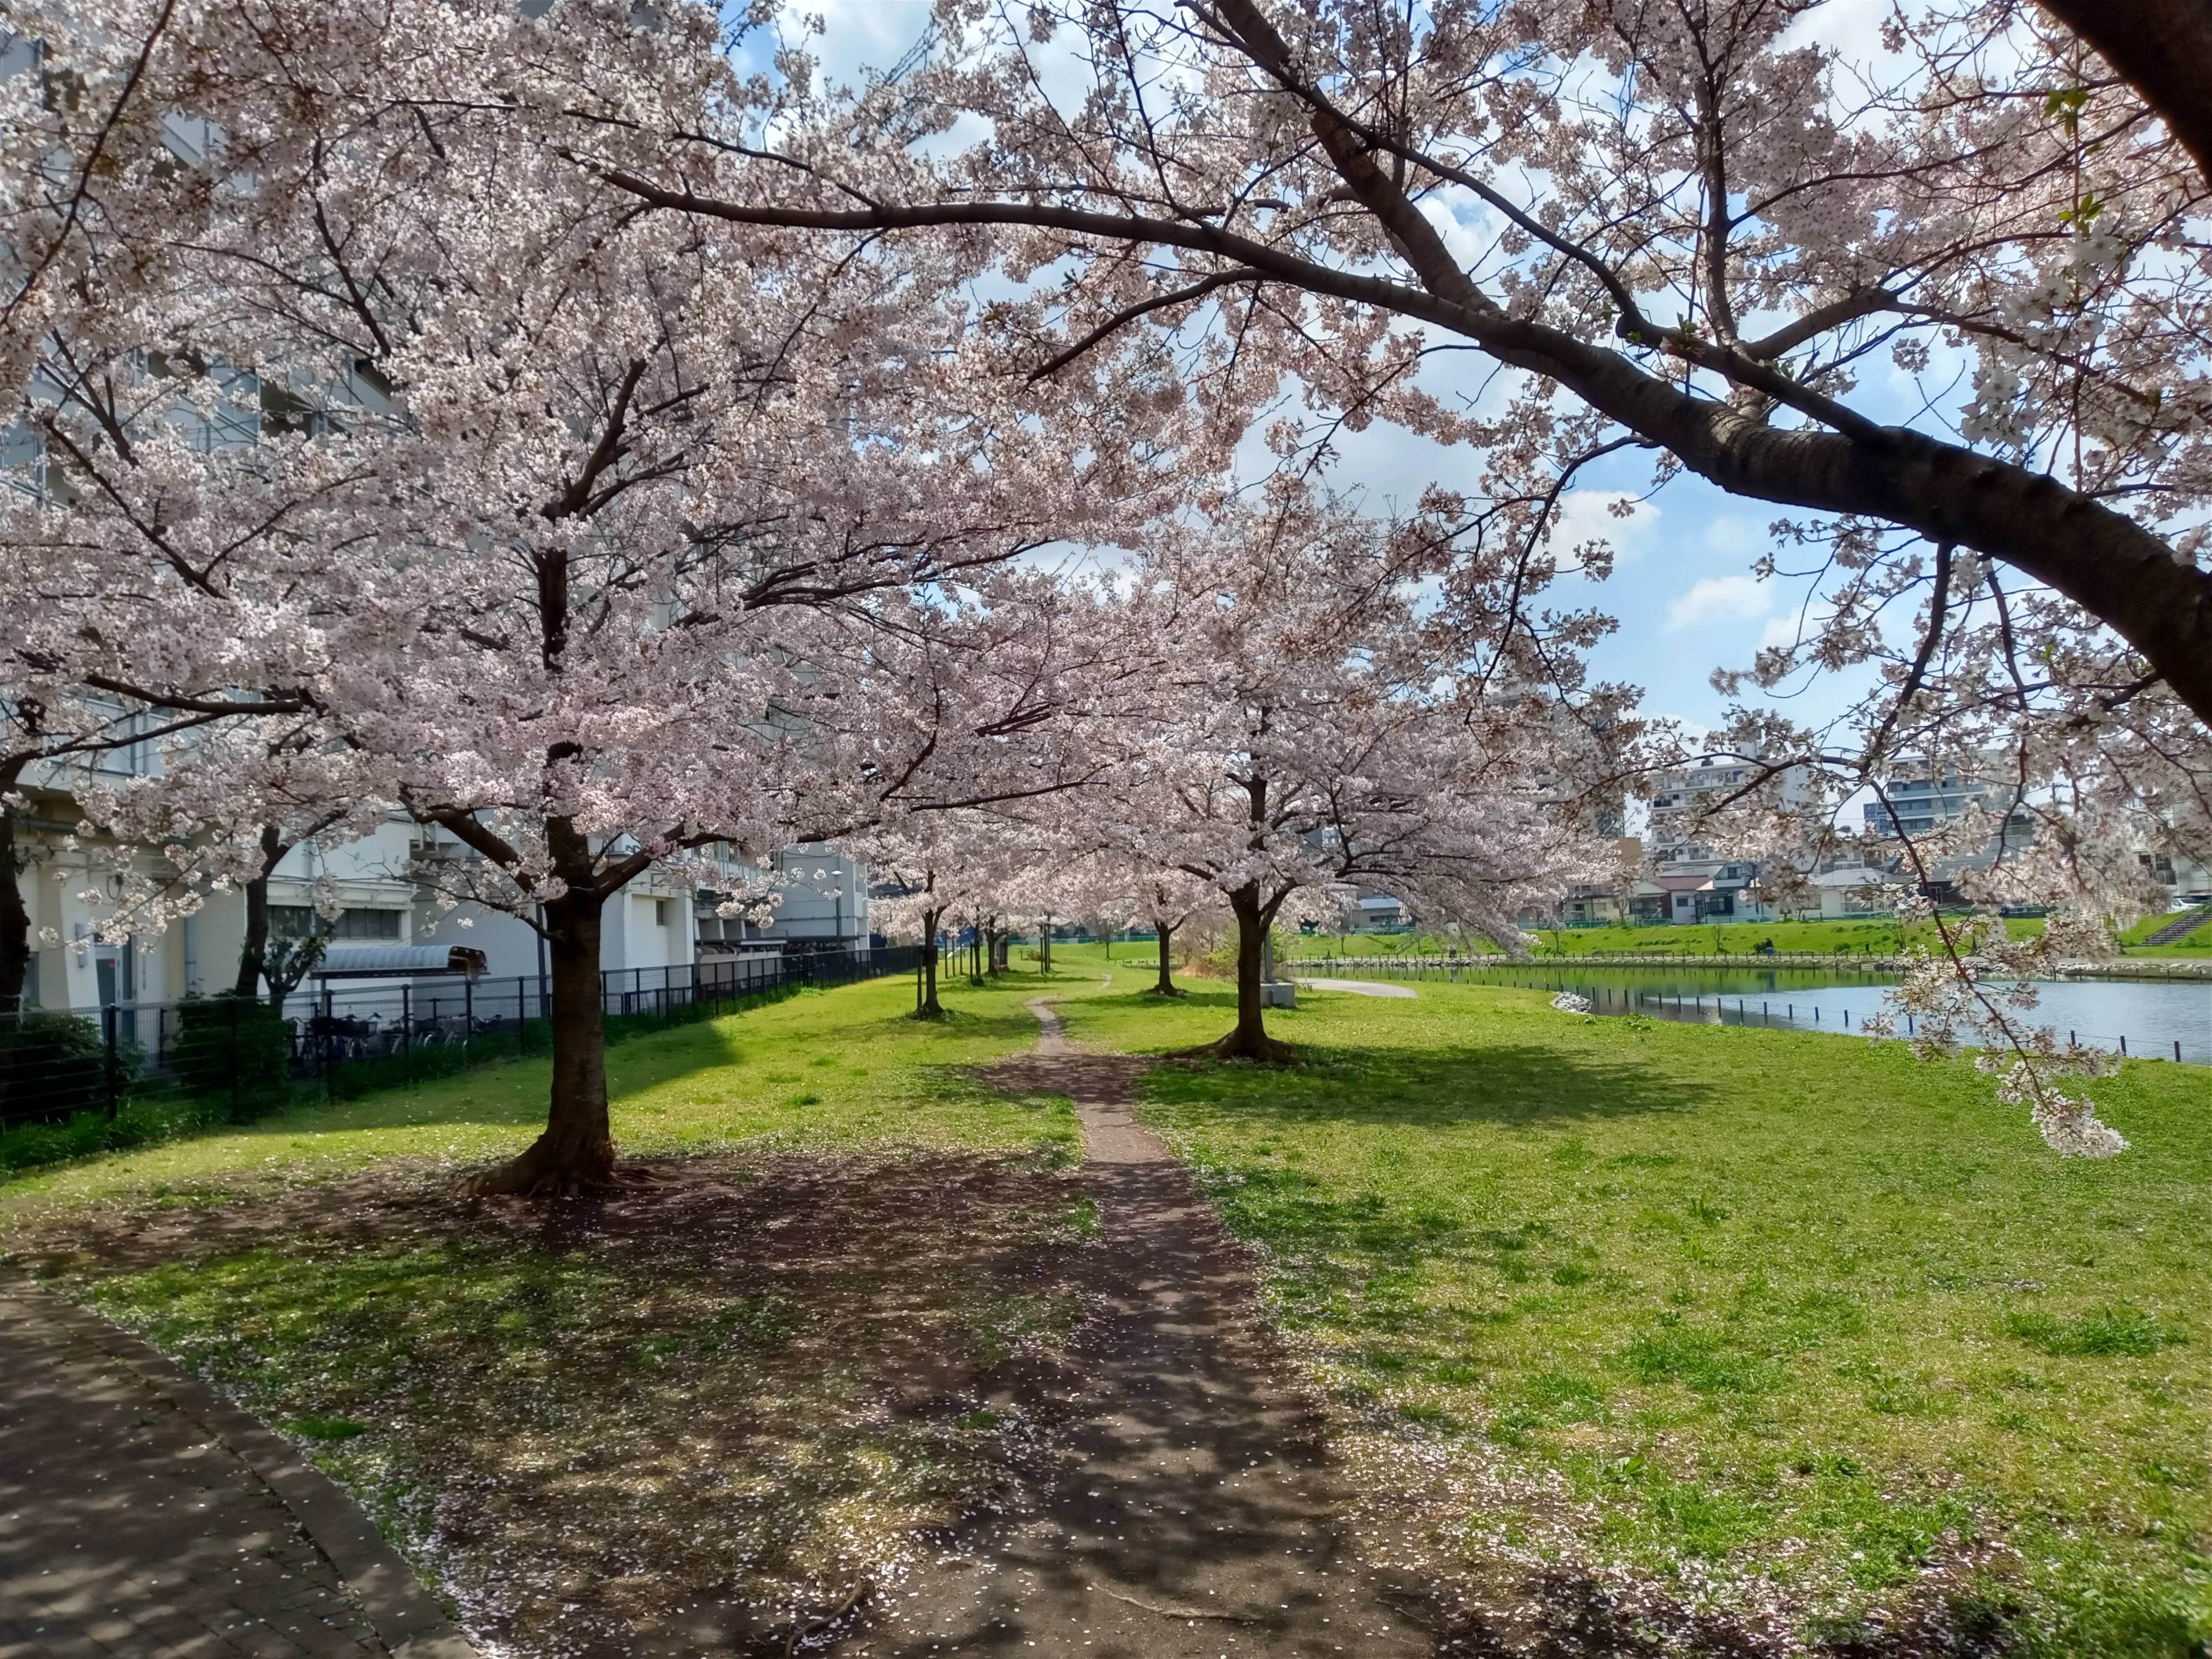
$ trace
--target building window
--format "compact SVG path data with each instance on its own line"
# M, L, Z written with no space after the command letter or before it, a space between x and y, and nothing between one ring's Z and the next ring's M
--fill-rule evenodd
M335 924L324 921L311 906L270 905L270 912L271 936L279 939L299 939L315 933L335 941L398 941L403 937L402 919L404 913L398 910L349 908L342 911Z
M655 925L665 929L672 924L672 901L663 898L653 900Z

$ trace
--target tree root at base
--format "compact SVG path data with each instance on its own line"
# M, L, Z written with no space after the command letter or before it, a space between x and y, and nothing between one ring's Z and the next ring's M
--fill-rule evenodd
M873 1586L864 1578L854 1585L830 1611L809 1620L795 1620L785 1649L787 1656L796 1656L801 1646L817 1636L828 1633L842 1620L850 1614L872 1594Z
M1186 1060L1244 1060L1262 1065L1291 1066L1301 1063L1296 1047L1264 1036L1250 1041L1233 1031L1211 1042L1170 1052L1167 1058Z
M1089 1587L1093 1590L1162 1617L1190 1620L1205 1620L1249 1624L1261 1622L1251 1615L1228 1611L1176 1607L1151 1601L1110 1589L1103 1585L1094 1583Z
M506 1163L463 1179L457 1188L465 1196L537 1199L601 1194L653 1188L664 1184L667 1178L656 1171L616 1164L611 1143L595 1155L577 1158L545 1152L541 1141Z

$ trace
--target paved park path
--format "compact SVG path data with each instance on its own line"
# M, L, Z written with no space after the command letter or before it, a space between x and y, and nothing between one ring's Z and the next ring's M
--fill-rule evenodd
M1297 982L1319 989L1346 992L1367 996L1386 998L1413 998L1417 994L1410 987L1386 982L1335 978L1300 976Z
M460 1659L474 1655L359 1510L290 1445L125 1332L22 1282L0 1279L0 1659Z
M1065 1655L1086 1659L1304 1659L1304 1656L1407 1659L1436 1651L1422 1622L1426 1586L1372 1575L1346 1532L1352 1494L1328 1459L1318 1410L1287 1382L1288 1367L1259 1320L1249 1260L1225 1237L1184 1169L1132 1110L1144 1061L1071 1051L1049 1007L1030 1002L1044 1030L1035 1054L996 1071L1006 1084L1070 1096L1084 1127L1085 1184L1100 1207L1099 1303L1073 1357L1092 1385L1079 1404L1070 1463L1038 1511L1011 1521L970 1554L944 1560L885 1598L840 1652L848 1656Z

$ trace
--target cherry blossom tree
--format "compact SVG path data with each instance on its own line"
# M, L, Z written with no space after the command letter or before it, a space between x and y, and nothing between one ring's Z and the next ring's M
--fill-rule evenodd
M994 945L1003 932L1008 905L1007 892L1030 856L1007 822L970 808L909 814L895 827L887 826L858 840L854 846L886 890L872 900L872 914L888 937L916 939L921 950L921 986L916 1017L935 1020L945 1015L939 994L939 939L962 916L991 938L994 949L989 971L1000 971Z
M1424 586L1449 558L1450 538L1426 520L1386 527L1282 479L1258 503L1231 504L1146 550L1131 575L1128 633L1150 644L1154 726L1108 787L1081 803L1092 835L1109 852L1213 889L1237 922L1238 1015L1235 1030L1204 1051L1226 1059L1284 1060L1290 1052L1265 1032L1261 1000L1262 943L1285 907L1299 893L1352 882L1389 890L1439 921L1458 921L1519 951L1518 914L1569 876L1581 851L1571 813L1564 811L1555 726L1519 696L1487 695L1483 669L1455 654L1455 629L1423 617Z
M179 716L231 710L232 687L255 687L262 711L313 719L329 811L404 811L466 851L419 872L444 896L502 908L543 929L552 971L553 1081L546 1133L478 1188L534 1194L604 1182L613 1176L598 979L600 914L610 897L657 864L725 881L702 861L929 809L1056 787L1049 617L1000 626L1042 589L1000 566L1030 546L1072 533L1115 534L1178 489L1170 416L1115 434L1011 374L970 317L959 259L825 257L818 246L652 215L567 161L532 113L556 106L619 126L622 112L751 95L700 54L714 33L696 14L432 4L362 18L304 6L268 13L125 6L25 14L44 51L45 102L9 82L20 155L33 162L6 207L17 270L5 364L37 475L0 524L0 541L25 553L10 599L42 607L68 650L53 672ZM172 788L132 809L258 851L266 800L179 753Z
M1131 923L1152 928L1157 940L1157 976L1150 993L1171 999L1186 994L1173 982L1173 943L1177 933L1202 912L1218 904L1218 894L1179 871L1152 871L1133 875L1129 886Z
M1149 993L1170 999L1186 994L1172 980L1173 942L1179 931L1204 914L1219 909L1223 902L1218 890L1180 870L1159 867L1120 852L1100 852L1067 868L1070 897L1064 902L1063 914L1094 916L1109 931L1127 926L1152 931L1157 944L1157 977ZM1078 797L1070 805L1080 810L1083 798Z
M11 627L5 651L7 696L0 702L0 1014L19 1012L33 950L33 923L18 879L37 864L37 851L20 836L18 826L30 784L74 781L100 757L142 745L150 750L204 732L224 719L246 720L258 707L252 696L240 696L199 712L157 711L89 691L81 682L51 672L55 659L32 628ZM137 877L134 841L126 837L108 848L118 876L128 882Z
M1352 1L1206 0L1167 9L1135 3L985 15L948 3L922 62L808 105L787 142L672 143L660 167L636 173L611 155L592 163L646 203L684 213L848 236L961 235L1004 227L1012 272L1065 271L1012 325L1033 328L1037 373L1082 376L1086 354L1144 325L1194 380L1241 413L1294 370L1315 402L1357 423L1380 417L1488 449L1486 494L1536 501L1520 526L1542 536L1560 486L1599 456L1638 446L1732 492L1977 552L2114 632L2160 695L2212 719L2212 586L2185 529L2203 503L2204 274L2186 257L2206 185L2181 140L2077 38L2026 6L1960 3L1896 15L1879 64L1847 64L1804 40L1808 5L1437 4L1385 15ZM1519 389L1464 413L1422 388L1423 357L1448 341L1484 354ZM1860 386L1875 354L1928 380L1927 399L1884 398ZM1969 401L1941 407L1942 389L1963 366L1972 374ZM2119 28L2098 31L2148 80L2152 54L2124 49ZM931 143L965 112L973 143Z
M2202 258L2212 106L2194 74L2202 9L2141 0L2110 6L1963 1L1894 11L1876 52L1848 59L1818 41L1822 8L1756 0L1675 8L1590 0L1507 7L1206 1L1031 9L1023 20L945 6L923 59L819 102L770 161L678 145L657 170L605 173L665 210L824 234L956 236L1004 227L1011 275L1051 270L1029 308L1006 313L1042 375L1113 384L1143 351L1238 421L1292 384L1328 431L1382 419L1482 451L1477 519L1528 563L1516 608L1541 592L1564 492L1612 456L1653 453L1656 484L1680 471L1809 516L1782 524L1759 574L1806 586L1800 636L1731 684L1801 693L1807 678L1873 669L1873 689L1819 730L1747 705L1721 743L1766 765L1739 804L1756 817L1784 771L1822 771L1841 799L1908 764L2001 770L2039 849L1978 879L1980 897L2007 892L2120 916L2145 900L2136 856L2212 848L2212 578L2203 568L2208 269ZM1968 945L1945 932L1953 994L1983 1016L1938 1024L2009 1042ZM1449 349L1474 350L1499 371L1482 400L1454 408L1423 372ZM810 137L832 129L884 134L877 147L833 149ZM967 113L972 144L913 145ZM786 188L773 202L735 186L772 166Z
M2181 65L2204 26L2188 7L1950 3L1897 12L1875 55L1847 60L1817 40L1821 8L1754 0L1684 8L1633 4L1431 5L1386 15L1362 4L1212 0L1182 6L1031 7L1022 20L945 5L927 52L846 94L825 90L741 153L673 140L655 169L593 158L603 174L663 210L824 235L957 240L1000 228L1006 271L1033 291L999 316L1041 374L1115 398L1140 360L1239 427L1288 391L1307 400L1320 433L1277 430L1285 450L1378 419L1480 451L1468 527L1525 574L1505 600L1534 634L1565 492L1624 453L1811 516L1784 524L1759 574L1806 584L1800 639L1738 680L1760 688L1873 666L1875 688L1828 729L1806 734L1763 709L1761 755L1867 787L1899 763L1901 746L2000 755L2051 820L2051 842L2106 853L2043 862L2041 898L2123 913L2139 894L2090 879L2148 850L2202 857L2212 844L2212 578L2201 567L2208 283L2202 259L2207 100ZM1480 401L1455 407L1424 374L1451 349L1475 351L1499 371ZM1604 549L1569 550L1601 574Z

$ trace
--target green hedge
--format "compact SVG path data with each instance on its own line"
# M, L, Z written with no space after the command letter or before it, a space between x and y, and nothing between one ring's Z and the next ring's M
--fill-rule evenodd
M258 1113L288 1103L292 1093L289 1064L294 1024L258 1000L226 992L211 997L189 997L177 1006L178 1030L170 1055L180 1093L228 1100L235 1108Z
M100 1026L92 1020L55 1012L33 1012L0 1025L0 1121L30 1119L54 1121L86 1110L104 1113L121 1102L141 1068L142 1057L136 1043L119 1042L111 1057Z

